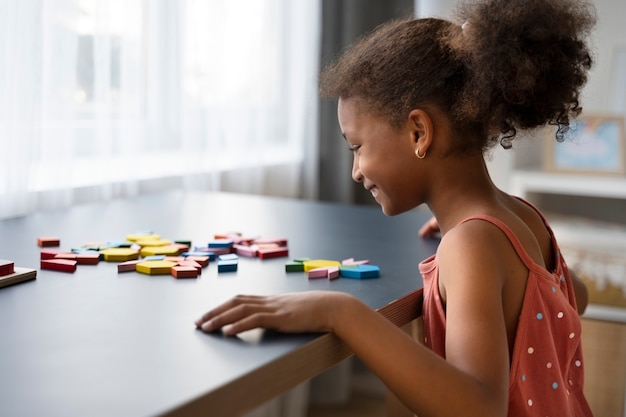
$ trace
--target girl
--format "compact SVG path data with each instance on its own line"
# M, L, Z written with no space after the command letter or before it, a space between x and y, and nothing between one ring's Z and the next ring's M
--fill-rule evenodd
M580 113L579 95L592 61L584 40L596 22L593 8L581 0L482 0L459 7L460 24L432 18L389 22L358 42L322 73L321 88L325 96L338 97L338 119L345 139L354 155L352 178L368 189L387 215L393 216L426 203L437 220L423 229L425 235L440 229L442 236L436 255L419 264L424 282L424 345L418 343L356 298L339 292L311 292L265 297L240 295L208 312L195 325L208 332L220 329L228 336L260 326L284 332L334 332L416 415L423 416L591 416L591 412L583 394L583 374L579 316L586 306L585 286L568 270L545 218L531 205L496 188L488 175L483 154L498 142L508 149L519 132L549 124L557 126L556 137L561 141L571 119Z

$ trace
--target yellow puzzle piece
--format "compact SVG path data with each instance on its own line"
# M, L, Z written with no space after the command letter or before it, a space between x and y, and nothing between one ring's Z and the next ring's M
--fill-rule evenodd
M132 260L135 260L139 258L139 252L136 250L128 248L111 248L107 249L103 249L101 252L105 261L114 262L120 262Z
M141 233L139 234L130 234L126 236L126 240L132 242L136 242L140 240L159 239L161 238L158 234L150 233Z
M171 273L171 268L177 265L177 262L165 261L145 261L137 264L136 267L136 271L144 274L151 275L163 275Z
M308 260L303 262L304 267L304 271L307 272L313 269L319 268L330 267L336 266L337 267L341 266L341 262L333 260Z
M142 257L163 255L168 256L178 256L180 249L176 246L167 245L169 246L148 246L144 247L139 251Z

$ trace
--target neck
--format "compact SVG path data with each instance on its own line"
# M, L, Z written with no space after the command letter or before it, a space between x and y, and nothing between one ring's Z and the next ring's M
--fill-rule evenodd
M442 233L444 234L464 219L470 216L487 212L498 203L498 198L502 193L492 182L482 154L470 157L454 157L450 159L443 160L435 178L437 178L430 190L426 203L437 219Z

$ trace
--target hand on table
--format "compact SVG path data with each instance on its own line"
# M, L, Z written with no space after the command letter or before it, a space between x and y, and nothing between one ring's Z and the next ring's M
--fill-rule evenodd
M437 237L438 233L440 232L440 228L438 223L435 217L431 217L428 221L423 224L419 231L419 236L427 238L432 238Z
M324 291L310 291L306 292L268 296L239 295L209 311L195 322L196 326L204 331L209 332L221 329L225 335L234 335L238 333L256 328L270 329L282 332L327 332L333 330L332 318L342 300L350 296L343 293Z

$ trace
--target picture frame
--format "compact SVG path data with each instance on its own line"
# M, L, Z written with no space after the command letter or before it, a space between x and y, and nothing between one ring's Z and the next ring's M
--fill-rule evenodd
M569 131L565 134L564 141L560 142L555 139L555 129L548 129L549 133L546 139L546 154L544 160L544 170L552 172L572 173L579 174L593 174L624 175L626 171L626 153L624 117L620 115L582 115L570 122Z

